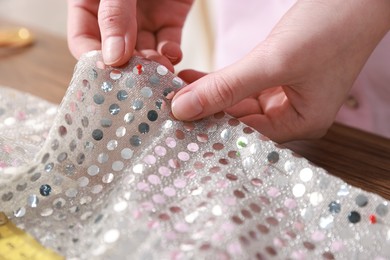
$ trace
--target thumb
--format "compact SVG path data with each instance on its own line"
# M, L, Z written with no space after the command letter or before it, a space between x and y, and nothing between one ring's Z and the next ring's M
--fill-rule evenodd
M101 0L99 7L98 18L101 36L103 61L108 65L117 66L122 65L128 61L132 55L135 47L137 31L136 12L136 0Z
M259 59L250 54L240 61L221 70L207 75L194 82L181 90L174 96L172 104L172 111L174 116L180 120L196 120L216 113L232 106L245 98L266 88L276 86L276 77L272 66L263 58Z

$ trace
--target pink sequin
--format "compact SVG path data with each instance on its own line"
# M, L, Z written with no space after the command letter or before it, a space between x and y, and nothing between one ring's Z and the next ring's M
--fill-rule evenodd
M146 155L144 159L144 162L151 165L156 163L156 158L152 155Z
M165 198L160 194L154 194L152 198L155 203L160 204L164 204L165 202Z
M141 191L150 191L149 185L148 184L144 182L141 182L137 184L137 188Z
M171 170L167 167L163 166L160 166L158 170L159 173L164 176L169 176L171 174Z
M156 175L150 175L149 177L148 175L148 180L151 184L156 185L161 183L160 178Z
M176 142L174 138L170 137L169 137L167 138L166 139L166 145L171 148L174 148L176 146Z
M174 186L178 188L184 188L186 186L186 182L185 179L181 178L177 178L179 179L175 179L174 182Z
M165 187L163 190L164 194L170 197L172 197L176 195L176 190L174 188L170 187Z
M166 154L166 149L162 146L156 146L154 150L157 155L161 157L161 156L165 156Z
M279 196L281 194L279 190L280 189L278 189L275 187L271 187L267 192L267 194L271 197L275 198Z
M287 198L284 203L285 206L289 209L294 209L297 205L296 201L294 199L288 198Z

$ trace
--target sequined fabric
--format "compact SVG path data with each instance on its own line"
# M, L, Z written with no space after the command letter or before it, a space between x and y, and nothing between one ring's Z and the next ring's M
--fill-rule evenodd
M135 57L123 68L105 67L98 52L92 52L83 57L78 64L66 95L57 112L55 106L27 95L1 88L0 117L1 121L0 186L0 208L12 221L39 240L42 244L55 250L69 259L388 259L390 255L390 218L388 202L381 197L350 186L288 150L276 145L256 131L223 113L195 122L177 122L170 114L170 101L174 92L183 86L183 81L172 74L163 66L145 59ZM14 101L8 102L11 95Z
M26 164L35 158L32 156L41 149L52 124L54 118L58 109L54 105L30 95L21 93L10 89L0 87L0 169L11 166L16 166Z

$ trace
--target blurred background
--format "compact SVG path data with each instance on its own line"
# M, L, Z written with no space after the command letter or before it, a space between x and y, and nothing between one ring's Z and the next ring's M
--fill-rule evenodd
M66 31L67 7L66 0L0 0L0 19L9 21L16 25L38 30L46 32L62 38L66 40ZM212 49L213 41L211 36L213 28L210 19L211 1L203 0L196 0L194 5L190 13L184 28L182 48L184 53L184 60L176 67L176 71L186 68L196 69L207 72L212 69Z
M21 26L32 27L54 34L61 37L66 37L66 1L64 0L0 0L0 18L3 20L7 20Z

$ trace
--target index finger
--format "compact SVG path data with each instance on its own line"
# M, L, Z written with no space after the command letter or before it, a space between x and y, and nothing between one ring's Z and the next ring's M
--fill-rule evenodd
M68 16L67 25L68 45L71 52L74 57L78 59L83 53L94 50L101 50L101 39L99 27L97 19L97 14L99 6L99 1L94 0L90 0L78 1L68 0Z

